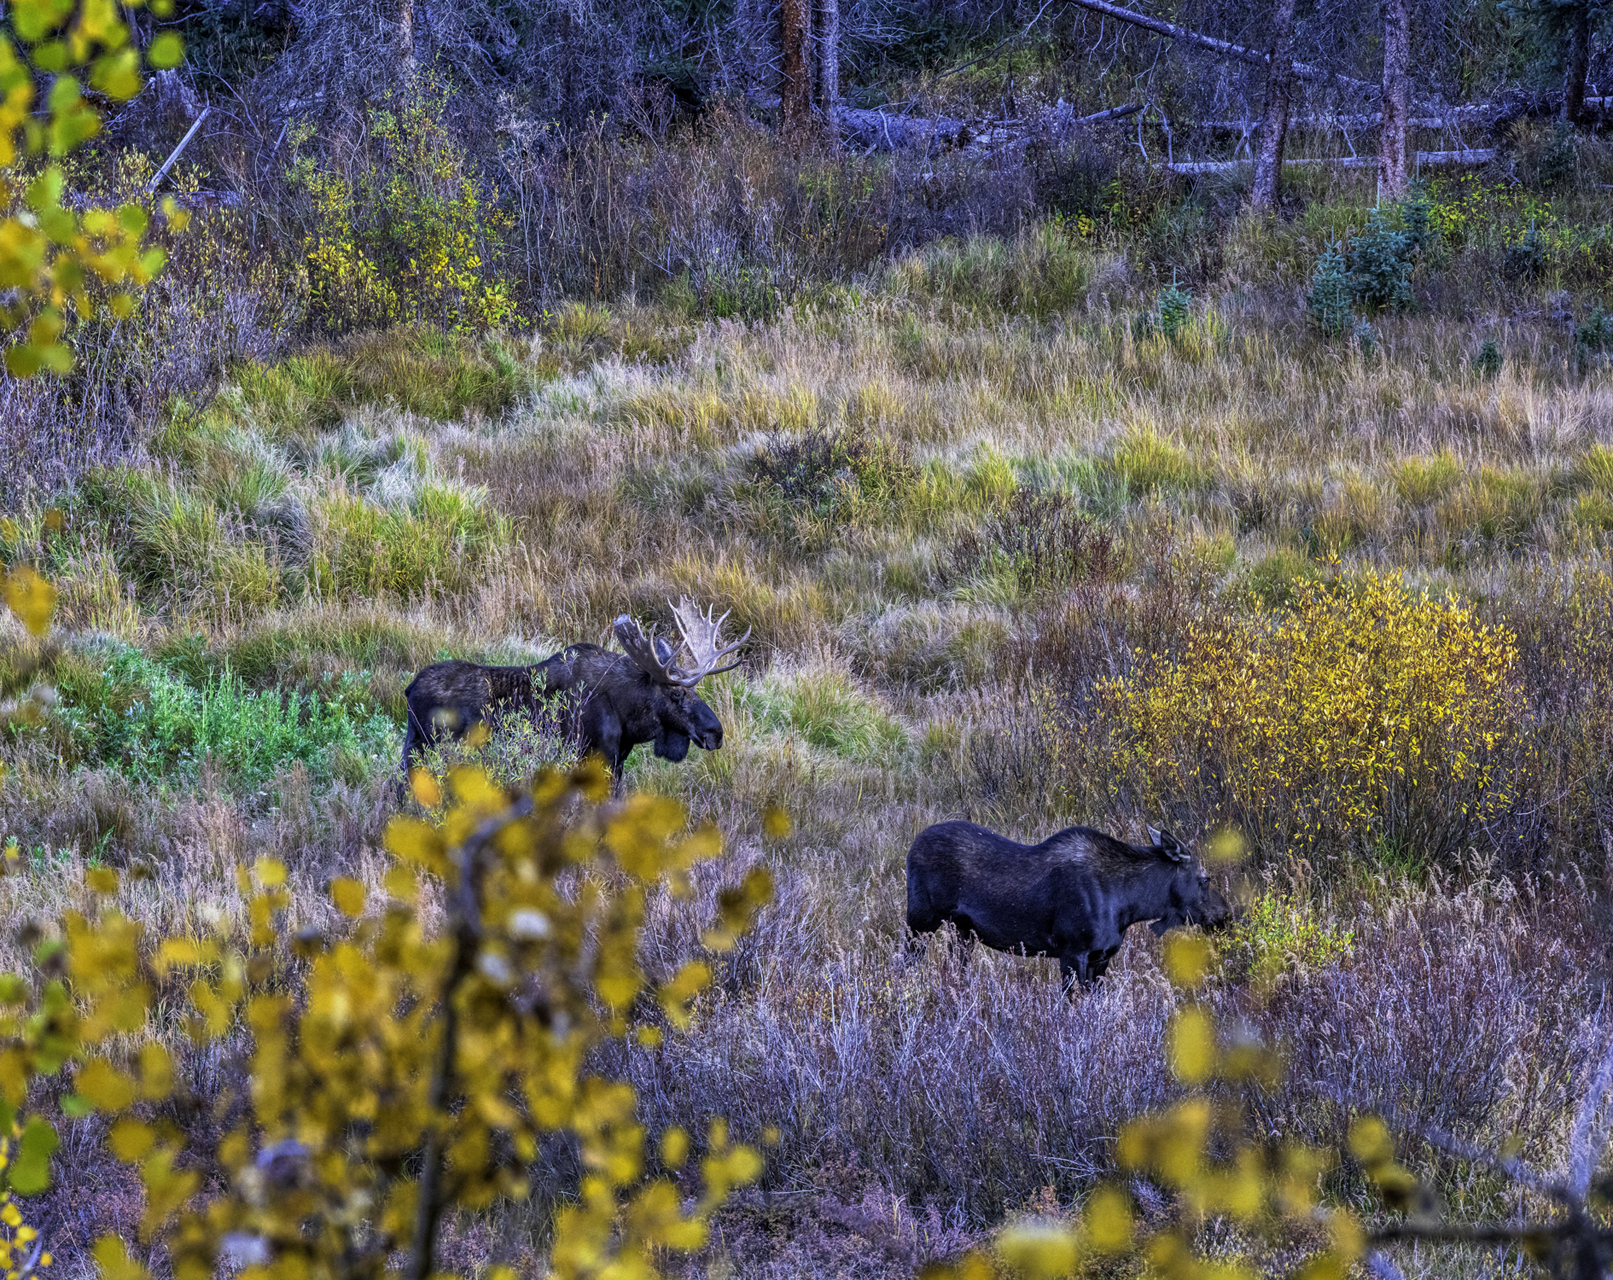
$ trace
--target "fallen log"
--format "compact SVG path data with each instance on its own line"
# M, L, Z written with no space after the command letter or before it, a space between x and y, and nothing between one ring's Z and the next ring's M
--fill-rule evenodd
M1491 162L1497 154L1494 148L1472 149L1415 153L1418 166L1475 165ZM1230 172L1254 165L1251 159L1224 161L1188 161L1168 163L1163 166L1174 172L1185 175L1198 175ZM1285 159L1284 165L1328 165L1346 168L1377 169L1379 161L1376 156L1328 157Z
M1076 5L1116 19L1251 65L1266 66L1270 60L1269 54L1214 37L1101 0L1070 0ZM1374 82L1363 81L1305 63L1296 61L1292 64L1294 74L1305 81L1331 84L1377 96L1381 87Z
M1547 101L1521 104L1513 102L1465 104L1408 119L1409 128L1438 129L1465 126L1493 127L1497 124L1525 117L1552 117L1558 113L1558 106ZM1371 128L1381 124L1381 112L1362 112L1345 114L1296 116L1289 119L1288 129ZM1240 135L1258 133L1261 121L1217 120L1188 121L1192 127L1202 130ZM1585 111L1613 111L1613 97L1585 98Z
M968 122L948 117L926 117L899 115L878 109L856 108L842 105L837 116L842 141L876 150L894 151L933 146L965 147L974 135Z

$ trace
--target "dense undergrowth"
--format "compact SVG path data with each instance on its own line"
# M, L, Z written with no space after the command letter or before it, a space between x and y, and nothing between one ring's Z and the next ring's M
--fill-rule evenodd
M965 815L1023 839L1078 821L1138 836L1147 820L1203 841L1233 829L1250 855L1233 885L1248 907L1204 999L1287 1048L1291 1072L1259 1105L1284 1133L1335 1144L1356 1104L1550 1163L1608 1025L1613 854L1613 382L1590 328L1605 277L1605 217L1576 195L1531 208L1506 191L1459 183L1430 189L1432 239L1409 263L1409 308L1350 295L1373 334L1321 332L1303 303L1326 243L1368 224L1360 190L1324 190L1293 222L1222 227L1215 275L1178 261L1185 311L1169 332L1157 321L1170 264L1153 217L1187 218L1194 203L933 244L796 288L781 267L750 302L720 302L717 268L613 286L497 335L402 327L303 345L282 358L230 362L215 393L172 402L129 457L90 464L72 486L21 494L2 551L46 570L61 590L56 639L28 639L8 618L0 664L0 835L20 873L0 881L0 909L20 921L78 902L85 865L130 868L128 908L160 931L238 913L229 869L263 851L288 866L293 919L333 875L379 886L407 680L438 657L529 662L572 640L604 641L621 611L656 620L679 592L715 602L754 634L743 667L704 686L726 742L677 766L635 757L627 781L719 824L731 851L695 880L696 910L651 893L643 963L695 952L718 885L765 864L779 892L695 1006L692 1026L656 1047L615 1047L652 1131L728 1115L741 1139L781 1130L762 1188L730 1212L701 1263L753 1275L902 1275L1023 1209L1062 1213L1110 1166L1117 1122L1174 1096L1158 1040L1178 1001L1150 937L1132 938L1100 991L1066 1004L1046 962L907 945L902 858L926 822ZM101 1162L92 1124L68 1143L55 1229L84 1239L67 1198L92 1205L96 1228L130 1226L134 1192ZM545 1221L513 1207L454 1227L463 1259L546 1248ZM1514 1213L1515 1188L1426 1148L1445 1198L1463 1215ZM541 725L490 748L508 776L561 749ZM1402 1257L1409 1274L1491 1274L1476 1251ZM1538 272L1500 273L1531 218L1547 235ZM561 1196L577 1171L555 1150L533 1176ZM787 809L796 834L764 846L760 814ZM1330 1174L1329 1195L1364 1204L1358 1170ZM199 1098L220 1084L200 1058L186 1067ZM763 163L742 135L725 163Z

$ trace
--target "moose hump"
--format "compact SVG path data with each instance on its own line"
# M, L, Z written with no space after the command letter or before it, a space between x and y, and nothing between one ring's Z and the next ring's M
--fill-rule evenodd
M1101 978L1132 924L1150 921L1156 933L1190 923L1217 929L1231 921L1231 906L1210 882L1199 860L1168 832L1150 828L1151 846L1135 847L1092 828L1070 827L1035 845L1020 844L974 824L957 820L927 827L914 842L907 857L907 924L915 935L934 931L950 921L965 938L972 937L995 949L1053 956L1059 960L1067 990L1077 981L1086 987Z

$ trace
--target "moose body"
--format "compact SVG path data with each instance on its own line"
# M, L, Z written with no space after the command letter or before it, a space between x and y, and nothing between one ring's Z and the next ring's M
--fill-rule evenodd
M1199 862L1167 832L1150 830L1155 844L1139 849L1091 828L1071 827L1036 845L1022 845L969 822L955 821L929 826L914 842L907 857L907 924L914 934L932 932L950 921L964 938L975 938L994 949L1055 956L1059 961L1067 990L1077 979L1084 987L1100 980L1132 924L1151 920L1156 934L1189 923L1215 929L1228 923L1233 913L1225 898L1212 886Z
M703 677L733 667L715 665L750 635L719 649L721 618L703 617L685 602L673 610L695 663L687 670L676 665L672 648L666 641L646 634L626 615L617 619L614 629L626 652L615 653L590 643L574 644L532 666L489 666L458 660L437 663L419 672L406 690L408 713L402 764L405 776L429 743L440 736L458 738L496 712L534 715L546 705L562 707L564 729L583 755L598 753L616 776L633 748L651 742L656 755L673 762L683 761L691 743L711 751L721 747L724 726L694 688Z

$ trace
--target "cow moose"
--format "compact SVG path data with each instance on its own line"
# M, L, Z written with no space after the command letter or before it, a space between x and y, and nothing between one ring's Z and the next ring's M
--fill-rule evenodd
M965 939L973 938L997 950L1049 955L1058 958L1067 992L1075 985L1090 986L1101 978L1131 925L1150 920L1155 934L1189 923L1213 929L1228 925L1234 913L1226 900L1210 883L1199 861L1169 833L1149 827L1152 846L1137 848L1091 828L1070 827L1035 845L1022 845L969 822L953 821L929 826L914 841L907 858L907 924L914 935L935 931L950 920Z
M532 666L488 666L457 660L436 663L420 671L406 689L407 721L402 763L404 778L429 743L443 735L457 739L495 713L536 713L544 702L561 708L566 733L584 755L598 752L619 783L621 767L634 747L651 742L656 755L676 763L685 759L691 742L710 752L722 746L723 726L711 707L694 691L703 678L735 668L739 661L718 665L750 638L750 629L738 640L724 645L720 632L728 613L714 619L710 608L703 615L686 596L672 611L691 662L682 666L671 644L624 613L615 620L614 632L624 652L615 653L590 643L573 644Z

